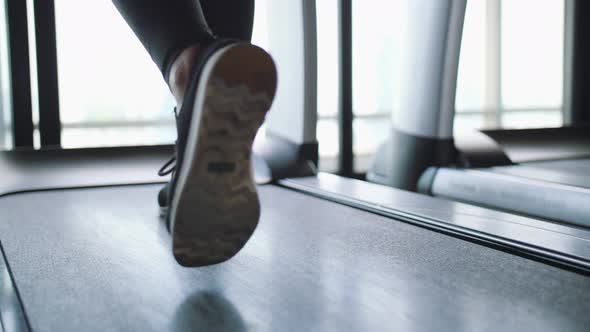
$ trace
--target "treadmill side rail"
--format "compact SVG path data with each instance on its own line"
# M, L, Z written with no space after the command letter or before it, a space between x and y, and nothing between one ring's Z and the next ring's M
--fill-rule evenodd
M0 332L26 332L30 331L28 324L23 311L21 302L10 273L3 250L0 244Z

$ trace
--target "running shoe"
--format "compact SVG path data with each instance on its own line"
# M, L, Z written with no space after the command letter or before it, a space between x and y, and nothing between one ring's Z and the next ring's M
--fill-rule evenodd
M263 122L275 95L277 83L276 67L270 55L262 49L252 44L230 40L216 40L200 52L199 59L192 72L190 82L180 110L175 111L178 135L174 156L160 171L160 175L172 174L171 180L159 193L158 201L172 237L173 255L179 264L189 267L203 266L224 262L238 253L254 232L260 216L260 206L251 167L252 145L256 134Z

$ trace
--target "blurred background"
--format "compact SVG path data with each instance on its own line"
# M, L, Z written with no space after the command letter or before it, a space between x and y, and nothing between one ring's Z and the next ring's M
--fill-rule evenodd
M62 143L64 148L134 145L168 144L173 142L175 134L172 98L157 68L110 1L55 0L60 108L62 124ZM564 0L468 0L459 69L456 104L455 132L480 128L516 128L561 126L563 119L564 44ZM396 77L397 55L405 50L400 37L402 7L405 0L353 0L354 146L356 172L363 172L368 169L372 157L381 142L387 138L394 106L396 84L412 84L398 81ZM317 0L318 61L318 138L320 145L320 170L335 171L338 149L338 62L338 43L337 0ZM10 87L8 73L7 29L4 2L0 3L0 149L10 149ZM263 47L267 44L266 3L274 0L257 0L254 42ZM31 81L35 125L38 121L36 80ZM33 5L29 3L29 33L34 32ZM32 77L36 79L36 63L31 56ZM34 38L29 38L31 50L34 53ZM38 132L35 145L39 146Z

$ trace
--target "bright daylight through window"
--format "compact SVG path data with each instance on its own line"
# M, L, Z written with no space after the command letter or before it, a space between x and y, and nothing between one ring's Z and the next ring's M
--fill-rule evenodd
M152 62L148 54L110 1L97 1L55 0L59 75L60 109L63 126L62 143L65 148L99 146L169 144L174 141L175 132L173 111L174 103L171 95L158 69ZM254 42L263 46L266 44L265 27L265 10L264 1L258 1L257 17L254 35Z
M467 5L459 69L456 105L457 113L454 130L458 133L476 128L521 128L561 126L563 119L562 109L563 100L564 0L524 0L512 1L490 0L468 0ZM526 17L526 23L522 20Z
M171 144L175 135L172 98L157 68L110 1L55 0L61 120L63 125L62 141L64 148L100 146ZM562 124L564 29L564 0L469 0L466 13L457 87L455 130L457 134L477 128L517 128L558 126ZM396 80L397 55L404 51L405 45L401 45L399 35L403 0L353 0L354 153L356 171L366 171L378 146L388 136L394 104L396 84L412 84ZM335 170L338 150L338 11L337 0L316 1L318 22L318 139L320 143L320 167L324 170ZM9 85L7 81L6 32L4 19L0 25L1 124L0 143L5 148L9 146ZM266 0L257 0L254 43L266 46Z

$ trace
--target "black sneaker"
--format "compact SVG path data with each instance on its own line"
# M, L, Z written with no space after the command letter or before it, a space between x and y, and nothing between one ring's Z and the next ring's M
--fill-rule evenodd
M168 212L169 211L168 206L168 201L170 182L167 182L161 189L158 194L158 196L159 214L161 218L167 218ZM159 175L164 176L171 173L160 172ZM170 160L175 161L175 157Z
M202 50L193 71L182 106L176 117L178 134L175 157L160 170L161 175L172 172L172 180L160 192L158 199L171 233L174 257L182 266L202 266L223 262L234 256L245 244L256 228L260 213L260 206L251 168L251 157L253 141L272 103L276 89L277 77L275 65L270 55L260 48L251 44L227 40L218 40ZM172 162L176 162L176 166L170 167Z

